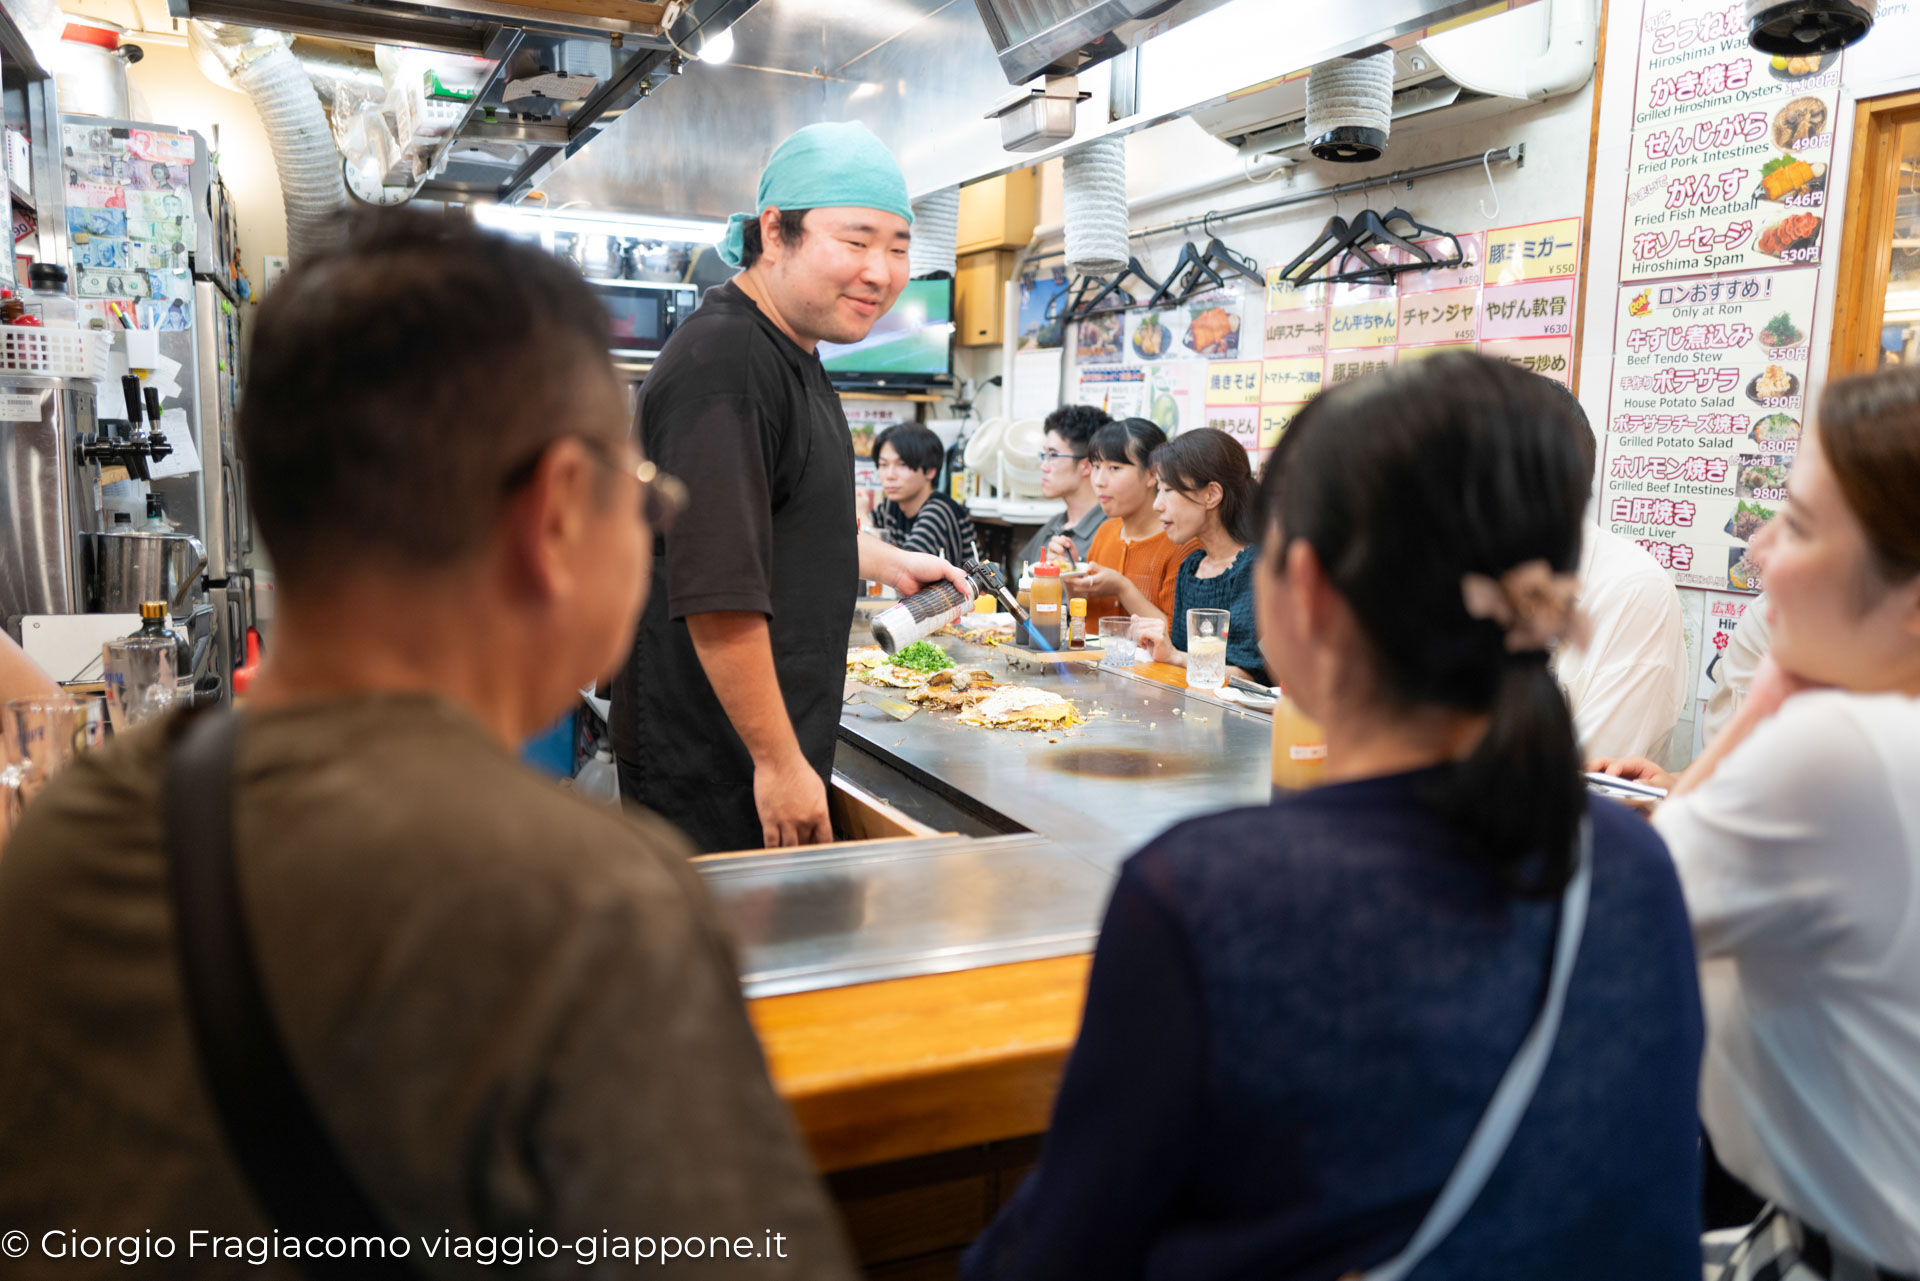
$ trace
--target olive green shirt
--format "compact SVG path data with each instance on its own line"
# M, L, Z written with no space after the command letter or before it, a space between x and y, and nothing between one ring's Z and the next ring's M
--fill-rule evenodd
M843 1278L851 1275L837 1226L786 1107L771 1087L721 928L677 833L660 822L590 805L531 773L452 704L427 696L368 696L245 714L235 763L235 845L241 888L268 1000L301 1080L354 1175L413 1250L408 1261L423 1275L478 1276L479 1258L442 1262L464 1239L552 1237L561 1249L520 1274L569 1278L633 1274L631 1258L580 1266L581 1237L599 1254L617 1237L752 1238L758 1257L679 1263L731 1278ZM30 1234L29 1255L0 1264L7 1277L124 1277L115 1259L47 1258L44 1233L170 1235L176 1250L163 1275L293 1278L296 1264L189 1256L190 1233L273 1237L222 1140L195 1056L176 967L159 816L165 725L122 736L69 768L34 802L0 861L0 1226Z

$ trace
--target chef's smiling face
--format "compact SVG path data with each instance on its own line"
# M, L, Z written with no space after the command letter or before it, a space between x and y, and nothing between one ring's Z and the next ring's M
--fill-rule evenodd
M896 214L858 207L827 207L808 210L803 223L804 234L794 243L779 240L777 215L771 208L762 215L764 277L773 303L790 328L807 340L847 344L865 339L877 320L891 308L908 280L909 221Z

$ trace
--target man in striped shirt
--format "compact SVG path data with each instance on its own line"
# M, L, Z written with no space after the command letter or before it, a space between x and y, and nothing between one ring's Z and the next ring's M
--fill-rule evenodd
M945 453L938 436L921 424L897 424L881 432L875 439L874 456L885 497L873 512L876 530L887 543L912 551L937 555L955 565L976 555L975 531L965 507L934 488Z

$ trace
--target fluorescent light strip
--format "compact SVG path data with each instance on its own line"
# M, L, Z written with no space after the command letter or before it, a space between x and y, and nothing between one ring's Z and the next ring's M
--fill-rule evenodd
M546 211L494 204L475 206L474 217L481 225L497 230L523 233L570 232L688 243L715 244L721 239L726 224L706 221L637 217L579 211Z

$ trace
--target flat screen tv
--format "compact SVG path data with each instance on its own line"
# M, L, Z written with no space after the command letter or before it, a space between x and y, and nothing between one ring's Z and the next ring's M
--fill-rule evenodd
M905 390L950 386L952 382L953 312L953 280L910 280L891 309L877 320L865 340L850 344L819 343L818 353L835 386L852 388L899 388Z

